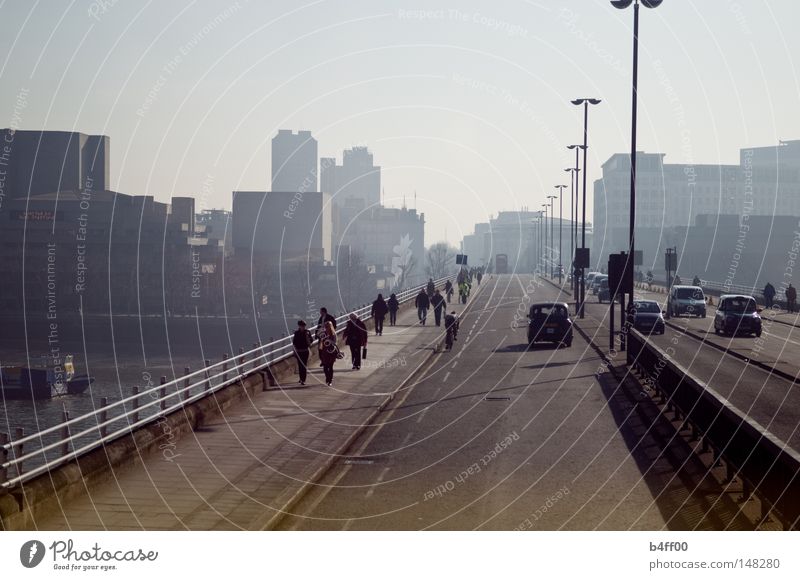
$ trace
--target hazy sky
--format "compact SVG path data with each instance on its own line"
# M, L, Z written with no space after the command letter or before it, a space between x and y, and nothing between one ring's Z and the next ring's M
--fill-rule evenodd
M233 189L269 189L269 141L279 128L310 129L319 141L319 156L340 156L344 147L367 145L381 166L387 204L399 205L404 197L427 215L427 243L447 237L452 244L498 210L540 206L557 183L570 183L563 169L574 161L563 146L582 139L582 114L568 100L585 95L604 99L590 111L590 180L599 176L600 166L611 154L629 149L632 10L617 11L605 0L471 2L293 1L144 2L131 0L15 1L0 3L0 116L5 127L16 117L20 128L66 130L110 135L112 188L130 194L151 194L164 201L173 195L195 195L201 207L230 207ZM739 147L775 144L778 139L800 138L800 37L796 33L800 4L797 0L667 0L656 10L641 9L639 150L667 153L667 162L737 163Z

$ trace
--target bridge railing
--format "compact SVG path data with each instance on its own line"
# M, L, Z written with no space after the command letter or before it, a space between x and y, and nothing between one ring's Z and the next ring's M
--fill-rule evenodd
M742 498L745 502L755 494L761 501L761 522L771 515L777 516L786 529L797 529L800 525L800 455L794 451L708 386L669 358L669 354L647 340L645 336L634 330L628 334L627 353L628 364L643 376L646 389L655 391L669 412L674 412L675 420L682 421L680 430L691 429L692 440L702 439L702 452L713 451L715 460L722 459L726 466L728 483L738 477L742 483Z
M87 453L240 381L254 373L263 371L276 363L293 356L292 335L237 353L232 356L224 355L221 361L214 363L207 361L205 367L192 373L187 366L184 376L171 381L161 376L161 384L147 388L133 387L133 394L111 404L103 397L99 407L90 412L73 418L64 409L61 423L33 434L12 439L5 433L0 433L0 492L7 490L67 463ZM426 284L395 293L399 302L405 303L413 299ZM371 319L371 304L352 311L362 320ZM337 317L337 328L341 331L350 313ZM437 288L455 277L451 276L434 281ZM313 333L317 329L316 325L310 329Z

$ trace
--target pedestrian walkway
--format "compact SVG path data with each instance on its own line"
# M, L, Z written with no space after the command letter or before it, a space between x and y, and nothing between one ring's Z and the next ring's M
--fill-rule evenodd
M62 506L61 513L36 521L37 530L185 530L218 530L261 529L269 526L280 510L300 496L334 461L348 461L339 455L354 438L371 425L392 391L401 388L416 368L424 365L442 339L443 327L435 327L431 310L426 327L418 324L416 308L405 306L399 313L397 327L384 326L383 336L375 336L371 321L369 325L368 358L362 362L361 370L350 370L349 349L342 345L345 358L336 363L333 387L325 387L321 367L311 368L305 388L294 381L268 390L232 407L191 435L172 441L167 434L162 453L154 453L113 474L113 480ZM460 312L464 306L452 304L447 309Z

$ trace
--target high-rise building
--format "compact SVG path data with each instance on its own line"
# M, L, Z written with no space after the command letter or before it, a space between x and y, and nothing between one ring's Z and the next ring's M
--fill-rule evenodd
M343 152L343 160L342 165L337 165L335 158L323 158L320 163L321 169L321 190L331 195L334 203L340 207L348 205L357 209L362 209L379 204L381 183L380 177L381 167L373 165L373 156L366 147L354 147Z
M299 131L295 134L290 130L279 130L277 135L272 139L271 146L272 173L271 184L272 191L279 192L318 192L318 144L309 131Z
M16 130L2 129L2 142L0 146L0 198L15 199L65 191L93 190L98 191L109 189L109 180L110 138L102 135L89 135L75 132L53 131Z

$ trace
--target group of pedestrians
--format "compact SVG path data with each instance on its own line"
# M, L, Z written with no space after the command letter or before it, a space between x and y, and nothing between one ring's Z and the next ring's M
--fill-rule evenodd
M299 320L292 338L293 349L298 363L299 384L305 385L307 380L308 366L311 349L316 338L319 357L327 386L332 386L335 362L345 357L337 345L336 320L325 308L321 308L315 336L310 333L304 320ZM454 310L451 314L444 315L447 301L452 299L454 285L448 280L445 285L445 296L435 286L434 281L430 278L427 286L416 296L415 303L420 324L425 326L429 309L433 308L435 324L440 327L444 319L447 334L448 350L452 345L452 341L456 339L458 325ZM352 365L352 370L360 370L362 361L367 355L368 330L365 324L355 313L351 313L342 335L343 343L349 348ZM395 326L400 303L393 292L386 301L380 293L371 306L370 315L373 319L375 335L382 336L385 319L389 315L389 326Z
M790 282L784 292L787 304L786 308L789 313L797 312L797 293L796 289ZM775 297L777 293L775 288L772 284L768 282L762 292L766 308L772 308L775 304Z

